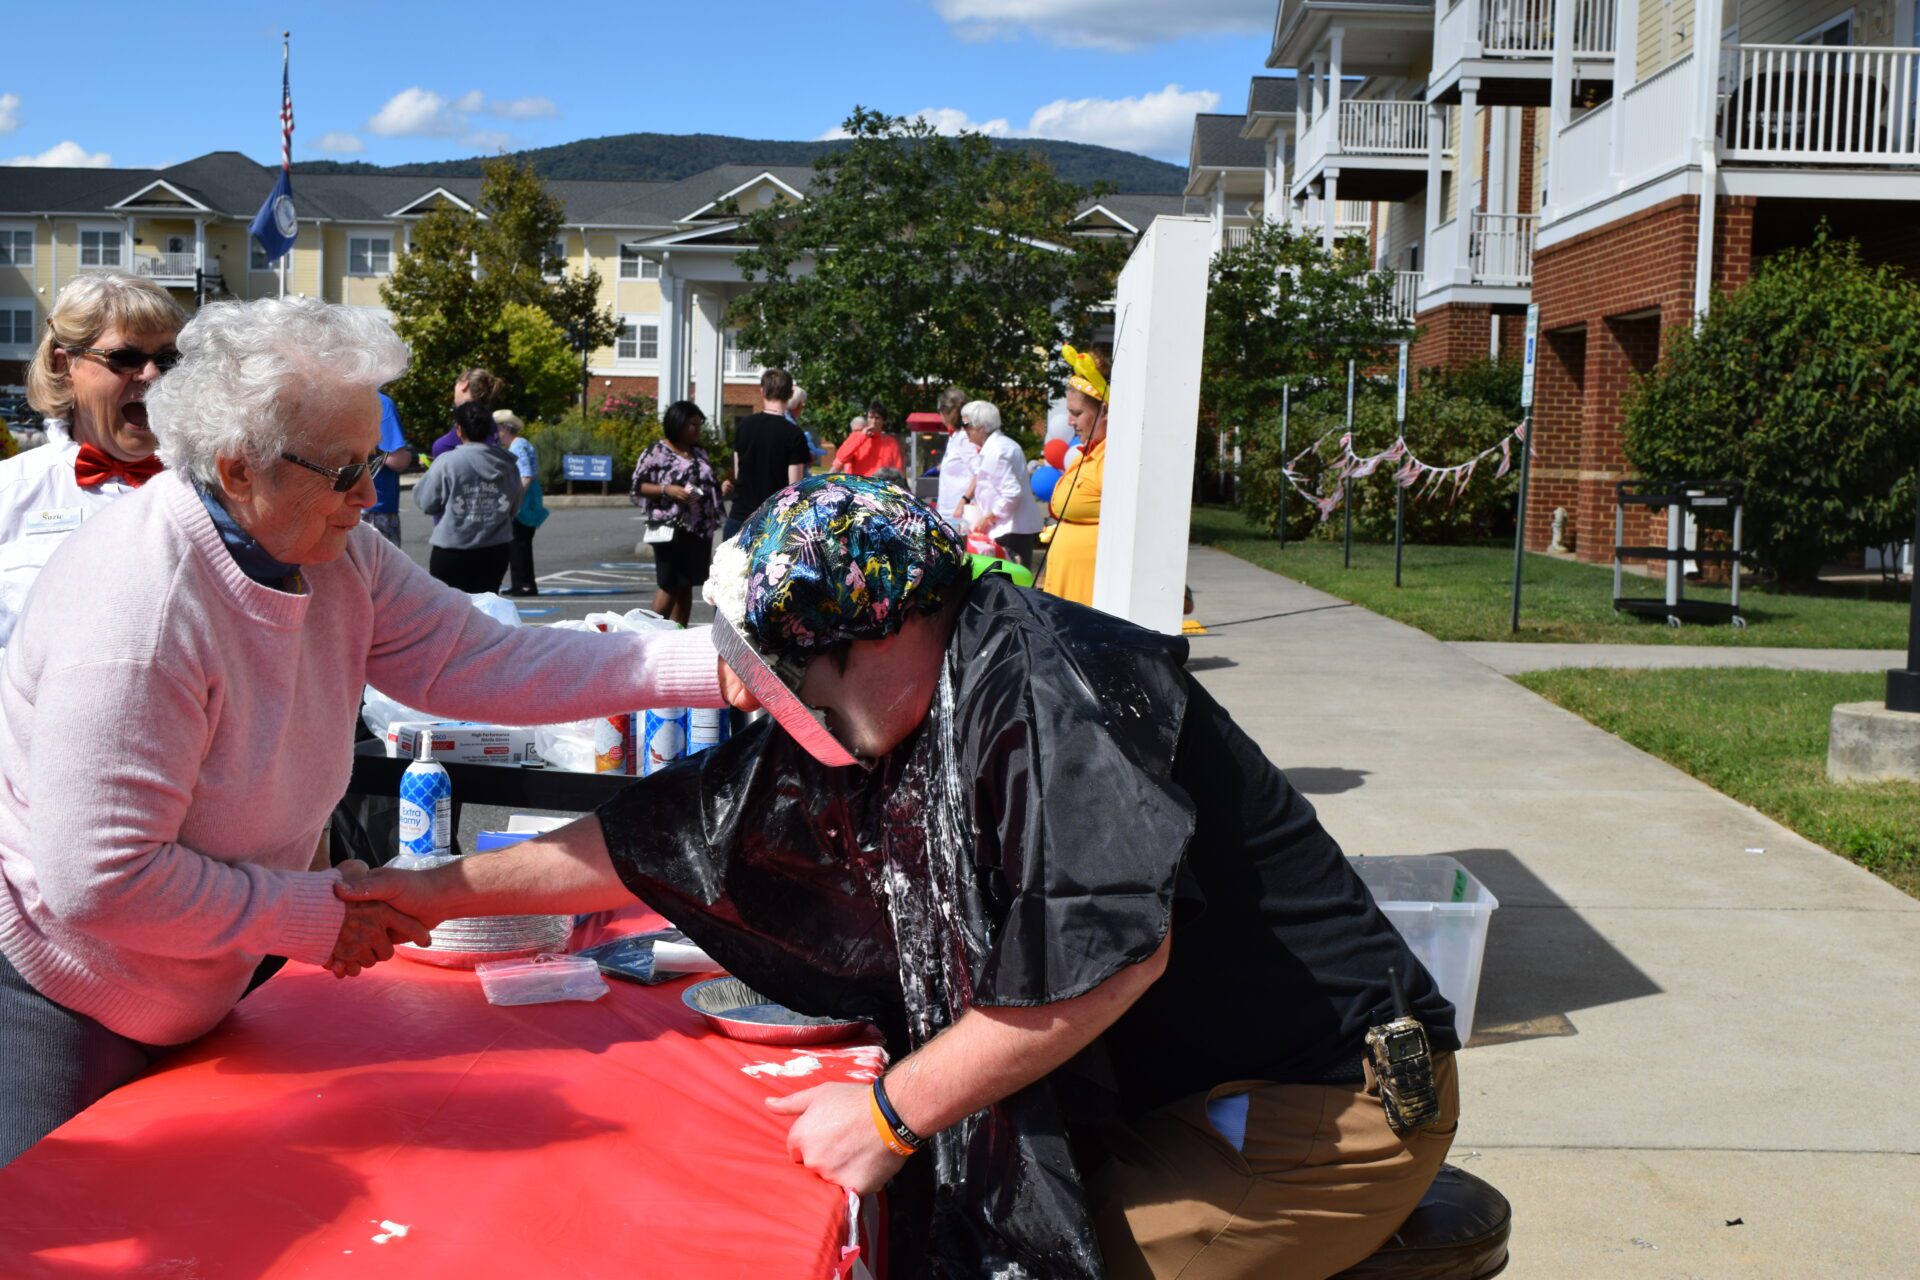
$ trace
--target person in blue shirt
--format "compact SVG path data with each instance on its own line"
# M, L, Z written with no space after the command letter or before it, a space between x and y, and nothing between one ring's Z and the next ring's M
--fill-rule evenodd
M381 432L378 447L386 453L383 464L374 471L374 480L377 502L365 511L363 519L398 548L401 544L400 505L400 475L412 465L414 456L405 437L393 401L382 392L379 396L382 407Z

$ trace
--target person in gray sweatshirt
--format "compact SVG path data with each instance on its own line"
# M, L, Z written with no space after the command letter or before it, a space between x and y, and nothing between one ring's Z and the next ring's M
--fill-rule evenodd
M437 521L430 538L430 573L437 579L467 593L497 591L508 566L512 539L511 520L521 501L523 488L515 459L507 450L485 443L496 428L490 408L478 401L471 401L454 409L454 423L463 443L434 460L413 491L417 507Z

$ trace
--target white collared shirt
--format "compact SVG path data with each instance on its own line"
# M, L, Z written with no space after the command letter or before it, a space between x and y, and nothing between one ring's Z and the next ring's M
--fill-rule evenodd
M995 431L968 460L977 478L973 504L992 513L993 520L988 535L996 539L1008 534L1037 534L1044 526L1044 518L1033 495L1025 456L1019 445L1002 431Z
M0 648L7 644L31 588L51 554L86 517L137 488L117 478L85 490L75 482L74 463L80 450L63 421L47 421L47 443L0 463Z

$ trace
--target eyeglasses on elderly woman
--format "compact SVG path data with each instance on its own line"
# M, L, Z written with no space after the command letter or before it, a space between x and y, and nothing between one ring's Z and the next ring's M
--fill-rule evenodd
M148 352L136 347L98 348L75 344L66 346L65 350L74 355L87 354L98 356L114 373L126 375L142 372L150 362L161 374L171 370L181 359L180 351L170 347L157 352Z
M332 490L337 493L349 492L364 475L374 470L385 459L385 450L378 450L365 461L348 465L341 468L334 468L302 458L290 452L282 452L282 459L314 472L327 476L332 480Z

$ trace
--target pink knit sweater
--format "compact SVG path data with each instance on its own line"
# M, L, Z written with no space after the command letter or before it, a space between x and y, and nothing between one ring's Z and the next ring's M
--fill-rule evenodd
M350 775L352 731L364 683L441 716L508 723L561 722L656 705L720 706L715 655L705 631L639 637L504 626L486 617L365 526L355 530L341 559L304 568L305 594L282 594L242 575L189 483L169 472L90 519L57 552L39 579L0 670L0 951L42 994L135 1040L170 1045L204 1034L233 1006L262 954L322 963L331 951L345 912L331 890L337 875L304 870Z

